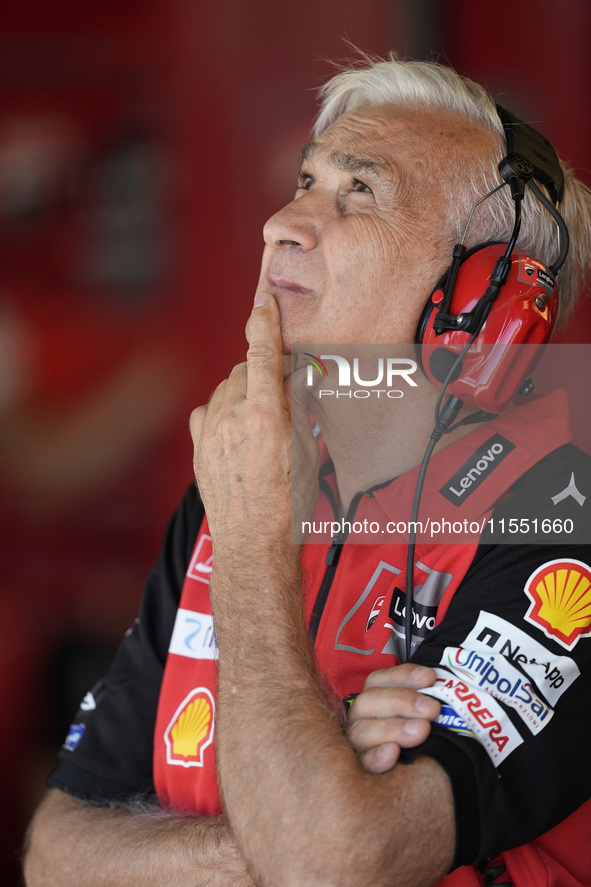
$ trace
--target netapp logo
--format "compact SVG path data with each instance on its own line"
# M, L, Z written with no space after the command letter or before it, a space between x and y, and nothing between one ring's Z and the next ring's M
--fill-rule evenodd
M515 447L516 445L500 434L496 434L483 444L461 467L445 485L439 490L440 494L458 507L478 487Z

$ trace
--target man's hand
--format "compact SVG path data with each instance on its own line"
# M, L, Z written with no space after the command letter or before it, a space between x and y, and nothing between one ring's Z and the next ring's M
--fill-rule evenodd
M435 673L432 669L410 663L371 672L366 680L363 691L355 700L349 712L347 726L348 738L358 754L365 769L375 774L387 772L397 763L402 748L412 748L423 742L429 735L432 721L438 716L441 707L437 700L417 691L432 686L435 680Z
M292 465L296 463L302 484L294 501L298 502L298 513L293 519L299 521L311 513L317 497L318 448L311 431L305 400L299 387L297 396L290 399L286 393L279 312L276 302L270 294L258 292L247 328L249 347L246 362L235 367L229 378L218 386L207 407L197 408L191 418L191 431L195 448L194 469L212 533L216 563L220 563L219 558L229 556L235 546L242 546L243 553L250 546L262 553L265 546L276 554L277 543L290 542ZM297 411L297 429L292 436L292 403ZM215 550L221 539L224 543L224 553Z
M437 883L452 863L454 842L453 800L448 777L437 763L426 757L379 775L364 772L318 680L303 611L301 548L291 542L291 504L292 448L314 493L311 497L306 483L296 500L301 514L309 514L317 492L317 446L311 431L305 403L306 386L290 401L285 393L278 308L271 296L261 295L249 321L249 351L246 360L214 394L208 408L193 415L192 429L195 445L195 469L212 533L214 561L210 587L219 652L216 758L225 813L238 851L255 883L294 885L392 883L392 879L423 887ZM291 410L307 420L294 424ZM419 687L411 678L410 689Z

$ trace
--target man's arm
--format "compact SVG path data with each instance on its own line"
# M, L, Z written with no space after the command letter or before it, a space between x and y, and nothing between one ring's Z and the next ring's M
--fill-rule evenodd
M435 884L451 866L454 850L454 812L451 788L443 769L427 757L377 776L363 770L319 684L303 616L301 550L290 542L290 408L283 390L278 309L272 298L264 299L249 318L250 344L247 367L237 368L214 395L207 410L195 412L191 422L196 448L195 467L212 534L215 555L211 589L220 654L218 725L218 761L225 808L238 845L258 885L386 885L396 881L410 886ZM309 452L309 441L296 441L293 449Z
M171 815L156 809L119 810L91 805L53 788L40 807L30 827L27 843L24 871L27 887L49 887L58 884L62 887L121 887L122 883L129 887L160 887L170 884L181 887L254 887L224 818L200 819Z
M394 877L406 885L436 884L451 866L454 849L454 816L451 789L444 771L433 761L423 757L409 766L400 765L380 776L364 773L317 681L301 613L294 602L291 619L283 619L273 602L275 588L286 592L286 579L266 569L264 584L235 575L234 589L240 582L246 604L219 618L220 660L218 756L222 789L229 820L256 882L262 885L391 885ZM261 630L260 613L269 625Z
M73 718L81 737L77 743L66 743L60 752L60 763L49 779L53 786L31 825L26 865L27 884L89 887L127 884L160 887L167 885L229 884L233 887L253 887L224 819L202 819L163 812L157 807L132 800L153 794L152 771L153 741L159 688L185 573L204 512L194 487L187 494L169 526L158 561L146 582L139 618L123 640L109 672L88 694L92 703ZM90 798L88 803L77 798Z

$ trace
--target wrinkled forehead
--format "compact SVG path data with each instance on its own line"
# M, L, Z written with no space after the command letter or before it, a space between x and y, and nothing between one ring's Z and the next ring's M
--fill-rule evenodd
M318 156L335 155L343 151L353 156L358 155L382 164L406 160L419 165L429 164L436 168L448 166L450 161L456 164L470 159L501 158L503 146L502 137L480 123L451 112L425 107L385 103L377 105L362 105L344 114L320 134L318 138L304 146L302 153L303 162Z

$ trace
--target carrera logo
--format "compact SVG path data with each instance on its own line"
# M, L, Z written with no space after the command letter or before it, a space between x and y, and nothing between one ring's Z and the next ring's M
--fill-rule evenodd
M203 756L205 749L213 742L215 704L211 693L207 688L199 687L189 693L177 709L164 734L167 762L173 765L179 765L185 767L203 767Z
M458 507L477 488L506 457L515 448L515 444L500 434L496 434L483 444L461 467L453 476L439 491L441 495Z
M452 709L465 723L466 728L472 731L482 744L495 765L499 764L521 744L523 740L500 705L486 693L482 693L471 683L459 680L444 669L436 668L437 679L435 685L428 689L429 694L449 704Z
M526 614L525 618L543 631L547 637L552 638L567 649L572 649L581 637L591 634L591 571L589 566L577 560L554 560L544 564L530 576L525 585L525 592L532 602Z

